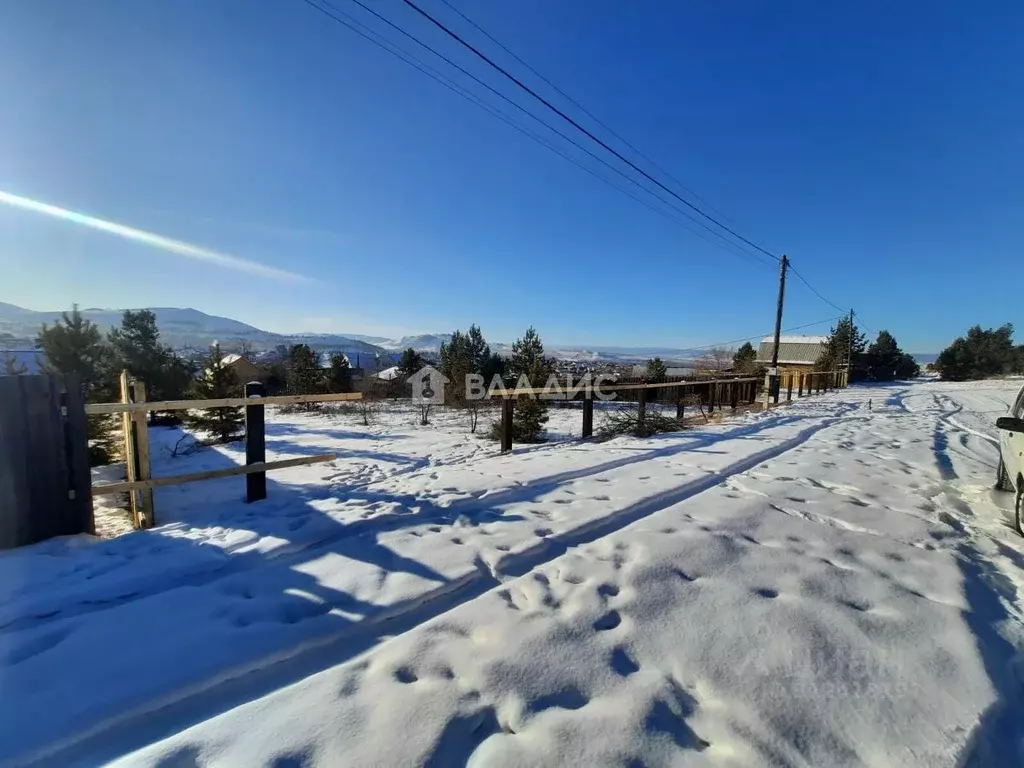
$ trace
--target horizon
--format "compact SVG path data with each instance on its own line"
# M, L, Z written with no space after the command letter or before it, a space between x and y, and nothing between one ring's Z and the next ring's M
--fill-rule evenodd
M760 341L773 334L769 333L740 339L694 345L688 347L642 343L631 345L609 344L594 341L580 344L544 341L546 349L599 350L648 351L668 351L689 352L716 346L724 348L735 349L748 340L756 349ZM252 326L258 330L287 337L330 335L359 340L357 337L370 337L394 343L410 338L425 336L442 337L450 336L453 331L421 331L395 336L384 336L366 333L357 330L324 332L318 331L281 332L268 327ZM207 316L240 322L244 321L192 307L88 307L78 304L79 312L116 312L146 310L189 310L199 312ZM58 314L72 309L36 309L4 301L0 303L41 314ZM515 339L493 339L484 334L489 344L511 345ZM827 336L827 333L787 333L783 330L783 336ZM934 356L941 350L910 352L914 356ZM543 329L537 328L538 333L544 340Z
M605 2L453 4L588 110L579 110L439 1L426 7L694 208L666 208L666 194L398 3L381 2L380 13L604 159L615 172L515 110L508 113L573 159L556 155L305 4L71 4L43 0L0 8L0 148L0 263L8 295L32 306L188 306L281 333L356 333L393 338L477 323L493 338L515 339L532 323L554 345L689 348L772 331L780 253L793 259L782 328L821 330L854 307L870 338L887 328L905 349L940 349L975 324L998 328L1017 305L1012 273L1024 232L1021 154L1015 128L1024 120L1024 73L1015 63L1024 5L912 8L878 3L846 8L803 1L788 7L677 6L653 9ZM420 48L416 53L494 107L508 111L509 105ZM360 21L403 47L414 45L354 6ZM646 208L591 174L640 196Z

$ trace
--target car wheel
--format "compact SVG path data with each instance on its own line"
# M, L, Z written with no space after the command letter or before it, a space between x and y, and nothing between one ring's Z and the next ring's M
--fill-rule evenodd
M1015 511L1015 526L1018 533L1024 536L1024 526L1022 526L1024 515L1024 480L1019 480L1016 494Z
M1000 457L996 475L996 480L995 489L1002 491L1010 491L1012 488L1004 463L1001 457Z

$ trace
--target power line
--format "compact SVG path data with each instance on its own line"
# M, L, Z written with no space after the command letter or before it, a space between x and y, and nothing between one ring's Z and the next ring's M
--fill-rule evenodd
M764 260L743 250L739 246L677 208L663 198L651 192L633 179L532 114L459 66L370 9L358 3L367 10L454 67L493 92L606 166L688 219L720 238L720 242L713 241L688 226L681 221L599 174L537 134L522 126L500 110L440 73L432 67L355 19L326 0L319 0L336 13L327 10L311 0L302 0L308 5L396 57L515 129L604 183L712 245L720 247L739 257L756 263L767 264Z
M780 258L744 237L691 203L631 161L542 96L439 21L410 0L403 0L403 2L473 53L520 88L532 96L620 160L694 211L743 242L775 260Z
M728 341L687 348L689 350L695 350L706 349L716 347L724 347L757 338L763 338L767 336L771 336L771 332L767 333L762 333ZM833 317L781 330L784 334L821 324L833 322L841 318L841 316L837 317Z
M841 312L846 312L846 310L826 298L816 289L790 264L789 270L797 277L820 299L825 303Z
M639 157L652 166L686 192L732 223L728 216L716 208L713 204L701 198L695 191L688 187L635 146L623 137L584 106L488 32L465 13L447 0L440 1L470 25L565 99L576 107Z
M719 232L709 227L685 211L681 210L663 197L652 191L620 169L614 166L553 126L547 123L527 109L476 76L393 22L366 5L360 0L351 0L358 6L432 54L448 64L483 87L560 137L585 153L644 192L648 194L718 238L729 247L729 252L747 259L755 259L762 263L767 263L755 254L738 251L739 246L726 238ZM324 8L310 0L302 0L315 9L356 32L351 25L346 23L329 12ZM350 19L357 24L353 18L342 11L329 0L318 0L321 4ZM701 236L677 220L672 219L692 233ZM576 163L580 167L595 175L590 169ZM469 99L475 103L479 100L475 96ZM624 191L618 187L604 180L614 188ZM494 114L493 110L483 107L488 111ZM423 71L423 67L412 65ZM633 195L628 195L634 199L638 199ZM563 158L570 159L563 154ZM550 147L546 142L541 142Z

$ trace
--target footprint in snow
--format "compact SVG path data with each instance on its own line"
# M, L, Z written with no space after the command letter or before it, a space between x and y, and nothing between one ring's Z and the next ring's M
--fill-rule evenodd
M593 626L596 631L607 631L615 628L621 624L621 616L617 611L613 610L605 614L594 622Z

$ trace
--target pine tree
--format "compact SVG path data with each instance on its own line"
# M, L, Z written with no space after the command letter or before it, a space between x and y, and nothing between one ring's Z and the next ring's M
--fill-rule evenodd
M491 359L491 353L490 348L478 326L473 323L466 334L468 349L473 362L473 372L481 373Z
M425 362L422 356L411 347L404 350L398 364L398 372L402 377L407 378L411 376L425 366Z
M844 317L831 329L825 349L815 364L815 371L829 371L845 369L849 357L850 363L849 381L852 382L865 379L867 373L864 356L866 345L866 337L851 321L849 317Z
M287 383L289 394L316 394L322 392L323 378L319 363L319 357L306 344L296 344L290 348L287 377Z
M114 370L127 369L131 376L145 382L148 400L171 400L183 398L192 381L193 371L191 364L176 355L171 348L160 343L155 314L151 310L127 311L123 314L121 327L112 329L108 334ZM176 420L176 412L170 412L172 419Z
M983 330L978 324L970 329L965 337L959 337L939 355L934 366L944 380L961 380L978 379L1015 371L1020 363L1018 348L1013 345L1013 325L1008 323L999 328Z
M330 367L327 378L327 388L330 393L346 393L352 391L351 371L347 357L343 354L333 354L330 359Z
M508 362L509 374L518 380L523 374L527 377L532 387L543 387L554 368L552 361L545 357L543 344L535 329L531 326L527 330L523 337L514 342L511 356ZM541 442L544 438L544 424L548 421L547 402L536 397L523 395L519 397L516 403L513 416L513 439L520 442Z
M660 357L655 357L648 360L646 366L646 377L648 381L655 382L664 381L667 375L667 367Z
M116 400L117 395L110 363L110 350L104 343L99 328L92 322L82 317L75 304L70 313L63 313L61 319L52 326L43 325L37 335L36 346L43 354L43 372L54 374L76 374L80 377L86 402L100 402ZM93 466L109 463L113 449L112 420L105 416L88 416L87 421L87 432L90 462Z
M234 372L223 364L223 357L219 345L215 343L202 363L202 371L193 384L193 396L197 399L218 399L242 396L242 386ZM202 409L187 412L186 421L192 430L210 433L218 443L226 443L239 438L243 430L243 416L241 407L216 408Z
M757 367L756 360L757 356L757 352L750 342L748 341L737 349L733 356L733 367L736 372L746 374L753 373Z

